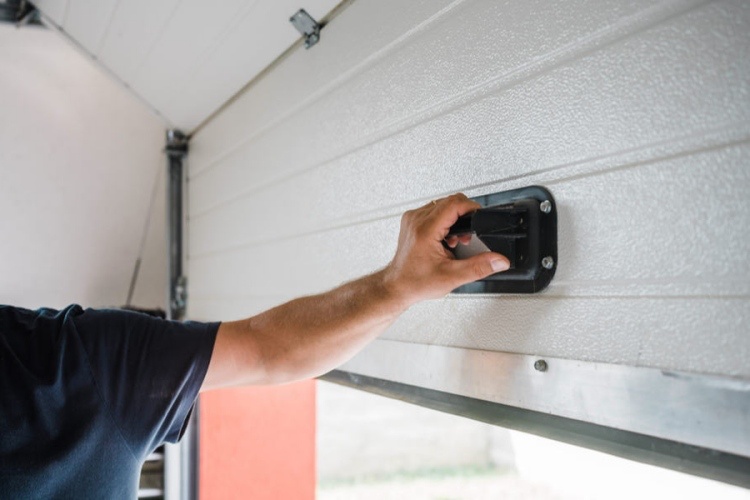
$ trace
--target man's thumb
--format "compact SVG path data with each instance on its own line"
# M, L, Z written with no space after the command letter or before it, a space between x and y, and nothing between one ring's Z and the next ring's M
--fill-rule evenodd
M509 261L504 255L488 252L482 254L476 255L466 259L454 261L458 269L464 283L468 283L474 281L484 278L492 274L508 270L510 265Z

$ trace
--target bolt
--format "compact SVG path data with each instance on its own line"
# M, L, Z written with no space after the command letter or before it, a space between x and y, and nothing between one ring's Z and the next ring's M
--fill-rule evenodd
M538 371L543 372L547 371L548 367L548 366L545 360L537 360L534 364L534 368Z
M547 214L551 212L552 206L550 201L549 200L545 200L540 203L540 209L543 213Z
M305 43L306 48L309 48L318 42L320 38L317 34L311 34L306 38Z
M547 269L551 269L553 268L555 263L553 258L551 256L547 256L543 258L541 263L544 268Z

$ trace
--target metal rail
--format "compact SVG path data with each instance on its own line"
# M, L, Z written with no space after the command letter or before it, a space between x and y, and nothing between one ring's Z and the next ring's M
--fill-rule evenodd
M750 381L730 378L638 367L383 340L377 340L340 370L324 375L323 379L436 409L602 451L627 458L750 488Z

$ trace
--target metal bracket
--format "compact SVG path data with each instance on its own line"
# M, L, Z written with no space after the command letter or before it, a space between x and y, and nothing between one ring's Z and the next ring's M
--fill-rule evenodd
M26 25L32 25L43 26L39 12L36 7L26 0L7 0L0 3L0 22L7 22L12 23L19 27Z
M305 47L308 49L317 43L320 38L320 31L323 26L319 23L303 9L301 9L290 18L291 23L305 38Z
M188 147L189 137L179 130L175 129L169 129L166 133L166 142L165 151L168 157L179 157L181 158L187 155Z

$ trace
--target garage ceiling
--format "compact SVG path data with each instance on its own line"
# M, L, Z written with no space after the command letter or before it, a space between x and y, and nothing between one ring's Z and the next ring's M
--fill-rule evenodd
M156 2L147 0L38 0L34 2L48 21L56 26L173 125L187 131L193 130L301 37L289 22L289 17L302 7L318 20L326 16L340 0L306 0L303 4L290 0L161 0Z

